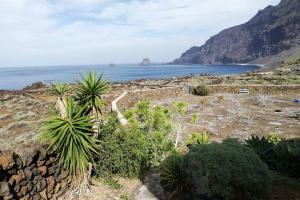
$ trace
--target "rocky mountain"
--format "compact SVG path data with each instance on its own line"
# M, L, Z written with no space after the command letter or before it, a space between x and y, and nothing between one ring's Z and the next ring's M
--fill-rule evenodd
M141 65L151 65L151 62L149 58L144 58L140 64Z
M276 6L269 6L259 12L250 20L247 23L226 29L222 31L205 42L205 44L199 47L195 46L191 48L182 54L181 57L173 61L174 64L216 64L220 63L224 64L235 63L252 63L269 64L282 61L296 56L300 56L300 0L283 0Z

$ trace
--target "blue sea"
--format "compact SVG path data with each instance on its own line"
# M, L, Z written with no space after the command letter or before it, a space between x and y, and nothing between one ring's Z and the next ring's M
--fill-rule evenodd
M182 76L194 74L228 75L239 74L258 69L258 66L250 65L175 65L159 64L146 66L142 66L134 64L118 64L114 65L101 65L69 66L56 66L34 67L1 68L0 69L0 89L14 90L21 89L35 82L40 81L47 83L56 82L56 81L68 83L73 82L81 76L79 75L85 71L96 70L103 73L104 78L108 79L113 82L134 80L137 79L155 79L168 78L176 76Z

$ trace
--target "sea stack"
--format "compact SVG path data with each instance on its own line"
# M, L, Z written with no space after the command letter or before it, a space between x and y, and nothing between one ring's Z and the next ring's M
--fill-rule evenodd
M144 58L142 62L141 61L140 65L151 65L151 62L149 58Z

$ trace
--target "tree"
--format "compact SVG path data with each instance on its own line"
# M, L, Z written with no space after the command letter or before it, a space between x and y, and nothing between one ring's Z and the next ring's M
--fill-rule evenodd
M84 107L87 113L92 115L94 117L98 118L101 113L102 115L102 109L104 104L102 99L102 95L108 93L110 90L110 85L109 81L105 80L102 79L103 74L97 75L96 71L92 72L88 72L81 76L81 80L78 80L76 85L75 86L75 90L76 94L75 98L78 103Z
M58 153L59 162L63 165L63 167L69 171L74 181L75 186L79 187L79 192L83 191L86 184L88 180L87 173L86 173L89 166L89 163L93 163L93 157L98 153L98 147L93 137L91 137L93 133L92 126L93 125L90 117L83 114L84 108L76 105L72 99L68 99L66 107L66 116L64 117L57 115L47 120L44 125L40 137L42 142L44 142L48 144L47 150L53 150Z
M81 80L78 80L75 89L76 94L75 98L77 102L85 108L86 113L92 116L94 120L94 124L93 128L94 132L94 137L98 137L99 132L100 118L99 120L101 113L102 115L102 108L104 104L102 99L102 95L108 93L110 90L110 84L107 80L103 80L102 77L102 72L99 77L96 72L96 71L92 72L88 72L81 76Z
M66 104L65 95L68 91L69 89L67 84L56 83L52 85L52 87L51 92L57 96L56 106L57 106L59 113L60 111L60 115L62 118L66 117Z
M58 153L59 160L65 168L69 170L75 182L79 194L87 190L92 169L94 156L99 153L96 143L96 139L98 135L100 122L99 118L102 112L103 101L101 96L109 91L109 82L105 80L102 80L102 73L99 77L95 71L86 73L82 77L82 79L78 81L74 88L76 93L74 100L70 98L67 102L67 104L64 96L68 89L67 85L58 83L53 85L52 91L58 96L58 107L59 115L47 120L43 128L41 136L41 140L49 144L48 149L52 149Z

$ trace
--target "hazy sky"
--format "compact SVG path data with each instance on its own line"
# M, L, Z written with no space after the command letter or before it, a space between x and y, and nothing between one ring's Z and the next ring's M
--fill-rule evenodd
M270 5L277 5L280 0L0 0L0 67L80 64L115 63L138 63L145 57L149 57L154 62L167 62L179 57L182 52L192 46L200 45L210 37L225 28L243 23L256 14L258 10Z

